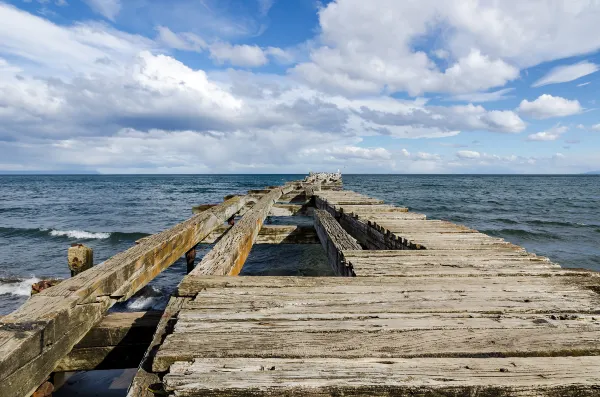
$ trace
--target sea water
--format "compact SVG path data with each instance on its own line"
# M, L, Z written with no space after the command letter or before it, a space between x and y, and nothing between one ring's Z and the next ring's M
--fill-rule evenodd
M99 263L113 255L134 245L136 240L170 227L190 217L192 206L204 203L219 203L227 195L301 179L305 175L175 175L121 176L81 175L0 176L0 315L9 313L28 298L31 284L43 278L65 278L70 276L66 261L69 244L80 242L93 248L95 263ZM600 270L600 176L529 176L439 175L343 175L345 188L382 199L393 205L407 206L410 210L426 214L430 219L443 219L468 226L525 247L528 251L549 257L562 266ZM241 275L276 275L331 276L321 245L257 246L253 248ZM167 293L185 276L186 264L181 259L160 275L134 299L114 310L145 310L164 307ZM312 219L300 217L267 220L276 223L310 223ZM201 245L198 252L199 259L209 250L210 246Z

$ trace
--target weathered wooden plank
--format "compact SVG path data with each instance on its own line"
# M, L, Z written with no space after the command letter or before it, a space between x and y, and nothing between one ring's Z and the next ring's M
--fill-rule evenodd
M79 343L73 348L76 349L95 347L101 347L122 345L123 346L129 345L144 344L148 345L151 341L157 326L162 316L163 311L147 311L145 312L117 312L106 315L101 322L91 329Z
M59 307L62 312L54 318L38 320L16 322L9 324L4 323L6 316L2 324L2 342L1 351L6 351L7 355L0 355L0 367L4 376L1 382L3 397L19 397L31 395L55 368L59 360L63 358L94 324L99 322L112 303L108 297L99 298L99 302L71 307L62 306L57 302L48 303L45 307L51 317ZM43 342L46 336L50 343ZM39 319L41 315L37 315L33 318ZM69 301L65 297L61 300Z
M381 205L355 205L333 206L339 211L342 207L345 212L350 213L370 213L375 214L383 212L386 213L404 212L408 212L408 208L404 207L396 207L391 205L383 204Z
M309 226L287 225L263 225L260 230L255 240L254 244L319 244L318 237L314 228ZM212 244L218 241L232 226L224 225L215 230L200 243L205 244Z
M213 248L202 260L190 274L195 275L207 274L216 275L237 275L241 270L245 261L248 256L256 238L273 204L280 198L283 193L281 188L275 188L261 198L254 206L251 210L247 212Z
M439 330L460 329L464 330L481 329L554 328L559 332L563 328L583 328L600 330L600 316L593 314L532 314L510 313L502 314L468 313L380 313L376 316L369 316L364 313L324 313L319 315L309 313L297 314L289 313L267 314L260 311L248 312L217 312L201 309L195 310L187 309L180 312L174 331L178 333L250 333L267 330L273 332L338 332L350 330L369 332L380 332L384 331L397 332L425 330Z
M321 243L327 254L329 265L337 276L353 276L351 269L347 264L343 256L342 250L360 250L361 247L356 240L346 233L332 215L325 211L319 210L314 210L314 227Z
M462 277L451 280L445 277L433 277L420 281L391 277L365 277L347 278L325 277L262 276L256 277L229 277L202 275L189 275L185 277L188 282L184 289L183 282L179 287L179 296L196 296L198 292L207 289L215 289L227 294L231 293L230 289L271 289L278 293L283 293L276 291L293 287L335 289L351 291L362 288L380 287L401 290L408 290L418 285L421 290L425 288L437 290L455 287L459 289L471 286L484 289L500 289L515 288L519 286L536 289L540 286L570 286L574 288L591 286L590 288L600 283L600 273L589 271L573 272L572 278L557 272L557 276L541 277L505 277L497 279L490 277L478 280ZM181 294L188 289L193 295Z
M130 297L159 273L178 259L226 219L237 212L245 203L245 198L235 197L220 205L212 208L164 232L151 236L139 244L80 274L34 296L16 311L3 318L0 324L0 380L4 386L4 392L7 397L25 395L35 390L55 367L59 360L69 352L102 317L109 307L119 299L123 300Z
M308 361L294 359L212 358L175 363L164 379L168 390L181 397L250 395L255 396L307 396L311 397L362 396L453 396L457 397L488 396L598 396L600 357L516 358L442 358L384 359L370 358L346 360L342 359L315 359Z
M264 330L254 331L250 334L228 333L211 333L207 344L207 334L199 333L175 333L166 337L154 360L153 371L166 372L175 361L190 361L196 358L226 357L287 358L363 358L368 357L389 358L438 357L543 357L600 355L600 338L598 329L572 328L561 329L559 333L553 328L515 328L517 329L427 330L393 332L389 330L368 332L341 329L337 332L304 332L300 331L283 333Z
M531 260L545 261L548 262L548 258L540 256L521 250L500 250L481 252L475 252L472 250L450 250L446 251L440 250L435 251L423 250L359 250L355 251L345 251L344 253L347 257L370 258L368 257L393 258L409 257L432 258L470 258L474 259L485 258L519 258Z
M307 211L307 207L299 204L293 204L275 203L272 208L269 214L271 216L292 216L302 214Z

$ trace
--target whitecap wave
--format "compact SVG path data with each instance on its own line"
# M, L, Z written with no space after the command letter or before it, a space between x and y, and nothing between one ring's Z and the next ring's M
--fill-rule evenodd
M126 302L126 306L127 310L132 311L161 310L163 310L168 302L168 294L167 294L158 288L153 286L147 286L143 288L135 295Z
M52 236L64 236L75 239L108 239L112 233L98 232L90 232L78 230L60 231L62 230L52 230L48 233Z
M41 280L35 277L26 279L10 281L4 281L0 282L0 295L9 294L17 296L31 296L31 286L35 283L39 282Z

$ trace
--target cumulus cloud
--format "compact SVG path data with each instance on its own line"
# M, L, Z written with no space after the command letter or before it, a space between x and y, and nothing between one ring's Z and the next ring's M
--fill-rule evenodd
M116 16L118 15L121 9L121 4L120 0L84 0L95 12L99 14L112 21L115 21Z
M532 87L538 87L553 84L568 82L575 80L598 71L599 66L589 62L585 61L576 64L556 67L552 69L544 76L533 84ZM578 85L579 86L586 85L586 83Z
M391 23L401 45L391 41L392 30L382 40L377 23L372 40L357 21L325 12L331 6L350 14L354 13L343 0L327 4L320 12L321 37L306 46L311 56L287 74L253 73L228 66L260 67L273 60L286 65L302 56L294 50L234 44L193 34L189 28L179 31L158 25L154 40L116 30L106 23L80 23L62 26L0 2L0 20L16 21L12 28L0 24L0 153L2 170L36 166L47 169L80 167L105 172L228 172L260 169L283 172L302 172L320 165L347 165L357 171L388 169L409 172L448 172L449 162L441 155L417 149L396 151L383 147L365 147L361 137L378 135L395 138L445 138L465 132L520 133L527 127L519 114L552 115L557 110L532 110L540 99L524 103L516 110L493 110L474 104L443 106L421 98L401 100L387 94L400 90L416 93L439 91L452 93L470 102L483 102L502 98L511 88L483 92L518 77L519 61L475 44L465 51L457 43L441 42L448 49L437 51L439 64L417 49L414 39L428 36L432 17L427 9L414 11L425 15L421 22L405 24ZM228 68L206 72L186 65L170 54L168 49L203 52ZM503 161L482 152L460 151L450 162ZM371 14L376 7L365 1L359 5ZM344 29L357 30L345 40ZM389 2L390 7L405 7L399 2ZM480 158L467 158L467 153L479 153ZM357 60L367 59L367 69ZM348 21L355 21L354 26L343 25ZM388 26L387 16L381 23ZM303 76L303 71L316 73Z
M540 132L534 134L530 134L526 140L533 141L554 141L558 139L563 134L568 131L568 127L564 126L555 126L549 130Z
M547 94L543 94L533 101L523 100L519 106L518 111L523 114L538 119L543 119L555 117L562 117L577 114L582 112L582 108L578 100L571 100L556 96L557 97Z
M338 93L353 95L406 91L411 95L419 95L426 92L447 92L455 94L465 94L500 86L519 77L519 69L539 64L543 62L591 52L600 48L600 35L589 35L599 29L597 21L600 16L600 10L591 2L580 0L557 4L542 0L523 2L499 2L450 0L446 1L422 0L416 8L409 2L383 0L367 2L359 0L338 0L329 3L319 10L320 37L310 56L310 61L298 65L290 71L310 84ZM432 52L432 59L415 44L428 40L440 29L445 33L435 39L439 48ZM529 15L543 16L532 23ZM438 65L434 59L446 61Z
M592 125L591 129L595 131L600 131L600 123L598 124Z

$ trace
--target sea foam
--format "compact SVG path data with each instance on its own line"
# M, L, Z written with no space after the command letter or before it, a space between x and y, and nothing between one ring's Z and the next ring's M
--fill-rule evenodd
M108 239L112 233L98 232L90 232L78 230L60 231L62 230L52 230L48 233L52 236L65 236L69 238L78 239Z
M31 296L31 286L41 280L37 278L33 277L26 279L4 280L0 281L0 295L9 294L17 296Z

